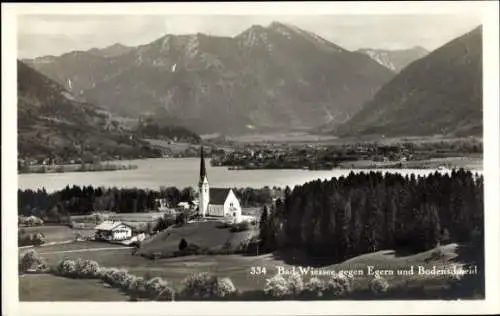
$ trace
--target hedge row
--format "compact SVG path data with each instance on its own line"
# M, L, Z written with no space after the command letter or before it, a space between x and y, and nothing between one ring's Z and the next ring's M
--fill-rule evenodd
M236 294L236 289L229 278L221 278L205 273L194 274L186 278L183 283L183 288L178 294L169 286L167 281L159 277L155 277L148 280L131 274L127 271L123 269L99 267L98 263L92 260L76 260L63 259L56 267L52 273L62 276L74 278L88 278L99 279L113 287L118 288L125 292L135 299L141 298L160 301L173 301L176 296L182 299L191 300L227 299L232 295Z
M264 288L264 292L265 296L278 299L282 299L305 298L312 299L342 297L351 292L352 288L350 280L346 277L341 275L333 275L327 279L322 279L315 277L310 278L307 282L303 281L301 274L295 273L285 277L285 276L278 274L268 279Z

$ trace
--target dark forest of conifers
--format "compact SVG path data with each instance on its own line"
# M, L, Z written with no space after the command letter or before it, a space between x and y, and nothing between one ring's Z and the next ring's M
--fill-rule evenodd
M118 213L139 213L151 211L155 211L157 207L156 199L163 198L167 200L170 207L175 208L179 202L192 201L196 194L193 188L188 187L181 189L174 187L163 187L158 190L151 190L135 188L107 188L88 186L67 186L61 190L49 193L45 189L31 190L18 190L18 215L28 216L32 215L42 218L45 222L62 223L68 223L68 216L75 215L87 215L97 211L112 211ZM282 189L265 187L261 189L243 188L234 190L243 207L257 207L271 203L273 198L282 194Z
M435 173L425 177L412 177L376 172L354 174L325 181L317 180L285 191L284 198L278 200L270 210L263 212L260 229L263 249L267 251L288 248L303 250L313 256L341 260L365 253L385 249L408 250L414 252L435 248L439 243L479 241L483 239L483 176L459 169L447 174ZM483 242L476 244L481 248Z

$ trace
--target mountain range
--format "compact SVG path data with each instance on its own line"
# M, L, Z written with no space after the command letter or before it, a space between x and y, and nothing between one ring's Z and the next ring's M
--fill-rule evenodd
M407 49L390 50L384 49L377 49L365 48L356 50L356 52L362 53L367 55L374 60L386 67L397 73L398 73L412 62L425 56L429 53L426 49L420 46L414 46L414 47Z
M265 27L255 25L234 37L209 36L204 34L180 35L166 35L148 44L132 47L116 44L106 48L71 52L57 57L47 56L24 61L35 69L64 86L75 95L120 115L135 117L148 114L161 118L165 122L175 122L200 133L219 132L239 132L265 130L309 129L322 124L336 124L344 122L360 109L386 83L394 77L395 73L364 54L349 51L317 35L288 24L274 22Z
M71 93L58 83L41 74L18 60L17 64L18 124L18 158L25 160L35 160L39 162L50 157L60 163L66 163L72 160L81 160L89 162L102 159L150 157L158 157L162 153L138 137L151 132L151 128L142 124L138 125L136 121L128 122L122 120L118 117L90 103L74 97ZM168 136L188 135L192 136L189 131L180 128L167 130ZM158 134L157 128L154 132Z
M419 46L404 50L362 49L352 52L309 32L288 24L274 22L265 27L255 25L234 37L211 36L199 33L188 35L166 35L150 43L134 47L115 44L101 49L95 48L85 51L74 51L58 56L46 56L24 61L65 88L68 97L98 105L115 114L134 118L153 117L162 125L142 128L146 132L171 131L171 126L183 125L199 133L217 132L226 134L243 132L304 130L325 131L343 136L365 134L391 135L478 134L482 131L482 36L480 27L430 52Z
M388 135L432 135L436 134L457 135L482 135L482 27L480 26L473 30L447 43L426 56L411 63L381 89L376 94L362 109L347 122L337 127L335 133L342 135L359 135L363 134Z

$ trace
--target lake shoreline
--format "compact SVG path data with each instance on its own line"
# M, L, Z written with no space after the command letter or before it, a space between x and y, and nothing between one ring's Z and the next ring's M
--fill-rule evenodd
M97 164L80 164L52 165L36 165L24 167L25 169L18 170L18 175L23 174L35 174L58 173L73 173L96 172L108 171L131 170L138 169L138 165L127 165L123 164L111 163L99 163Z
M162 187L196 187L199 179L200 158L151 158L149 159L115 161L110 163L137 165L137 169L118 172L111 171L107 172L76 172L54 173L31 173L18 175L18 189L25 190L35 190L44 188L49 192L60 190L67 186L89 186L111 188L134 188L158 190ZM335 177L347 176L351 172L366 172L370 170L381 172L386 172L402 174L403 176L411 174L424 176L435 172L438 168L390 168L383 166L368 169L361 166L346 166L329 170L280 169L238 170L230 170L226 167L211 166L208 162L206 168L211 187L251 188L276 187L291 187L319 179L323 180ZM471 163L469 170L482 173L482 164L475 166Z
M447 169L458 169L463 168L469 170L482 170L483 161L482 157L463 156L461 157L451 157L435 158L420 160L398 161L387 161L359 160L345 161L332 168L309 168L305 167L301 168L297 167L274 167L270 168L254 166L221 166L226 168L231 171L246 170L299 170L322 171L337 170L360 169L371 169L375 170L380 169L412 169L429 170L446 168Z

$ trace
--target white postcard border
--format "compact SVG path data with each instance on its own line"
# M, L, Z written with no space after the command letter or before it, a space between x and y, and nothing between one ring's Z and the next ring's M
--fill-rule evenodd
M464 2L324 2L262 3L130 3L108 4L104 3L26 4L2 4L2 254L2 308L5 315L198 315L268 315L369 314L457 314L490 313L499 310L500 279L498 269L500 244L499 187L499 92L498 3L498 1ZM206 302L192 303L184 302L162 303L157 302L145 303L136 302L100 303L18 303L18 292L16 230L17 212L17 166L16 60L16 17L20 14L111 14L178 14L201 15L225 14L266 15L367 14L479 14L483 20L484 136L485 217L486 299L477 301L343 301L321 302Z

